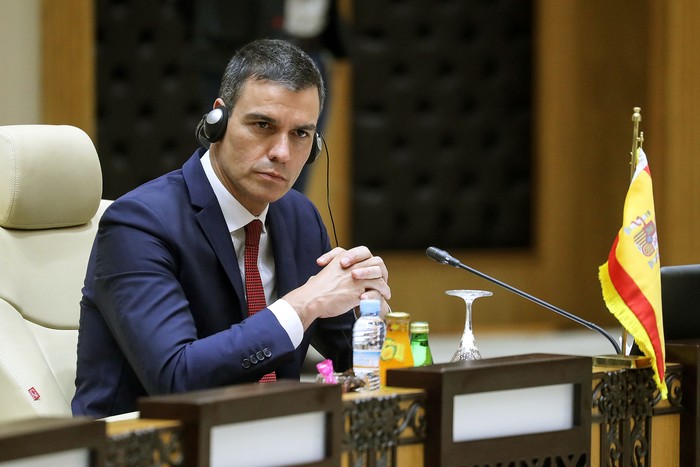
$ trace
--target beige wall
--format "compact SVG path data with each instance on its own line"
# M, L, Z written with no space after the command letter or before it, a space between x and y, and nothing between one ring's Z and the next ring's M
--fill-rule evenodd
M0 66L0 125L36 123L40 120L41 83L40 26L40 0L0 0Z
M650 160L654 183L662 265L700 263L700 250L695 239L700 226L700 157L700 131L700 87L700 30L695 23L700 16L700 4L694 0L659 2L652 0L539 0L535 1L535 95L536 109L534 185L535 189L535 243L531 249L519 251L454 251L450 252L472 266L599 324L616 325L602 302L597 275L598 266L604 262L621 222L622 208L628 182L632 129L630 120L633 106L642 106L645 147ZM532 326L570 327L572 323L467 273L434 263L420 251L406 253L379 251L389 265L393 308L411 313L414 319L430 320L432 332L458 331L463 325L463 306L457 299L443 295L445 288L486 288L496 293L476 306L475 325L482 330ZM44 8L53 10L43 18L43 50L51 49L42 64L43 73L55 87L44 87L42 105L51 112L42 116L50 122L70 122L87 129L93 126L91 0L44 0ZM351 67L346 63L336 67L331 125L326 134L331 156L331 200L341 246L348 246L351 151L349 144ZM330 225L325 203L325 157L315 165L310 195ZM21 80L2 93L23 95ZM15 39L0 27L6 43ZM80 33L64 41L65 30ZM66 66L66 60L76 60L75 65ZM342 1L345 9L351 0Z

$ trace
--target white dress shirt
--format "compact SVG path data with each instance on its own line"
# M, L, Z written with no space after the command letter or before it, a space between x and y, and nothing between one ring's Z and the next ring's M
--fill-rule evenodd
M201 159L202 166L220 206L230 233L237 257L243 283L245 283L244 256L245 233L243 228L254 219L259 219L263 225L259 247L258 265L268 306L287 333L295 349L301 343L303 336L303 326L299 317L291 305L284 300L278 299L275 278L275 267L271 242L267 232L265 223L269 205L258 217L254 216L235 199L217 177L212 166L209 151L207 151Z

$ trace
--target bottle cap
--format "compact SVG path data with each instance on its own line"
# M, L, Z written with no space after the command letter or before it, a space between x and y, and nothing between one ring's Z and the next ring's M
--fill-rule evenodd
M396 320L406 320L410 319L410 317L409 313L403 312L396 312L392 311L387 314L386 318L387 320L391 319Z
M418 321L420 322L414 322L410 324L410 332L413 333L428 333L429 331L429 326L428 322Z
M367 299L363 300L360 300L360 313L363 315L367 314L374 315L378 315L380 312L380 306L381 308L380 300L376 299Z

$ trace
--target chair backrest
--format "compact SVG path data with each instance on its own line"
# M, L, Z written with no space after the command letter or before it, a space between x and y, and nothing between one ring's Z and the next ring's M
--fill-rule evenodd
M0 126L0 422L39 416L71 416L70 404L75 388L76 352L81 292L89 254L96 232L99 217L110 202L101 200L102 178L98 156L91 140L82 130L69 126L37 125Z
M661 268L662 305L664 326L664 336L666 341L689 339L700 339L700 264L688 264L690 265L665 266Z

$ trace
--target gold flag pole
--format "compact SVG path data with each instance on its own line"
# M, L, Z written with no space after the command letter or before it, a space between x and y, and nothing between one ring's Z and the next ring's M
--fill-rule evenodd
M645 368L651 366L651 358L643 356L631 356L627 354L627 346L628 334L627 330L623 326L621 337L621 341L622 355L607 355L597 356L593 358L593 365L615 367L638 368ZM637 157L638 149L642 147L643 141L643 132L639 132L639 125L641 121L641 107L634 107L632 116L633 128L633 135L630 166L630 185L633 179L637 164Z
M642 147L643 141L643 133L640 133L639 128L641 120L642 120L640 107L634 107L632 117L631 119L633 123L633 134L630 164L630 183L631 183L636 169L638 149ZM627 330L623 327L621 338L623 356L627 356L627 346L628 334Z
M641 147L642 138L640 138L639 131L639 125L642 119L641 116L641 107L634 107L633 110L632 120L633 124L633 135L630 165L630 182L632 181L634 174L636 166L637 158L637 151L639 147Z

